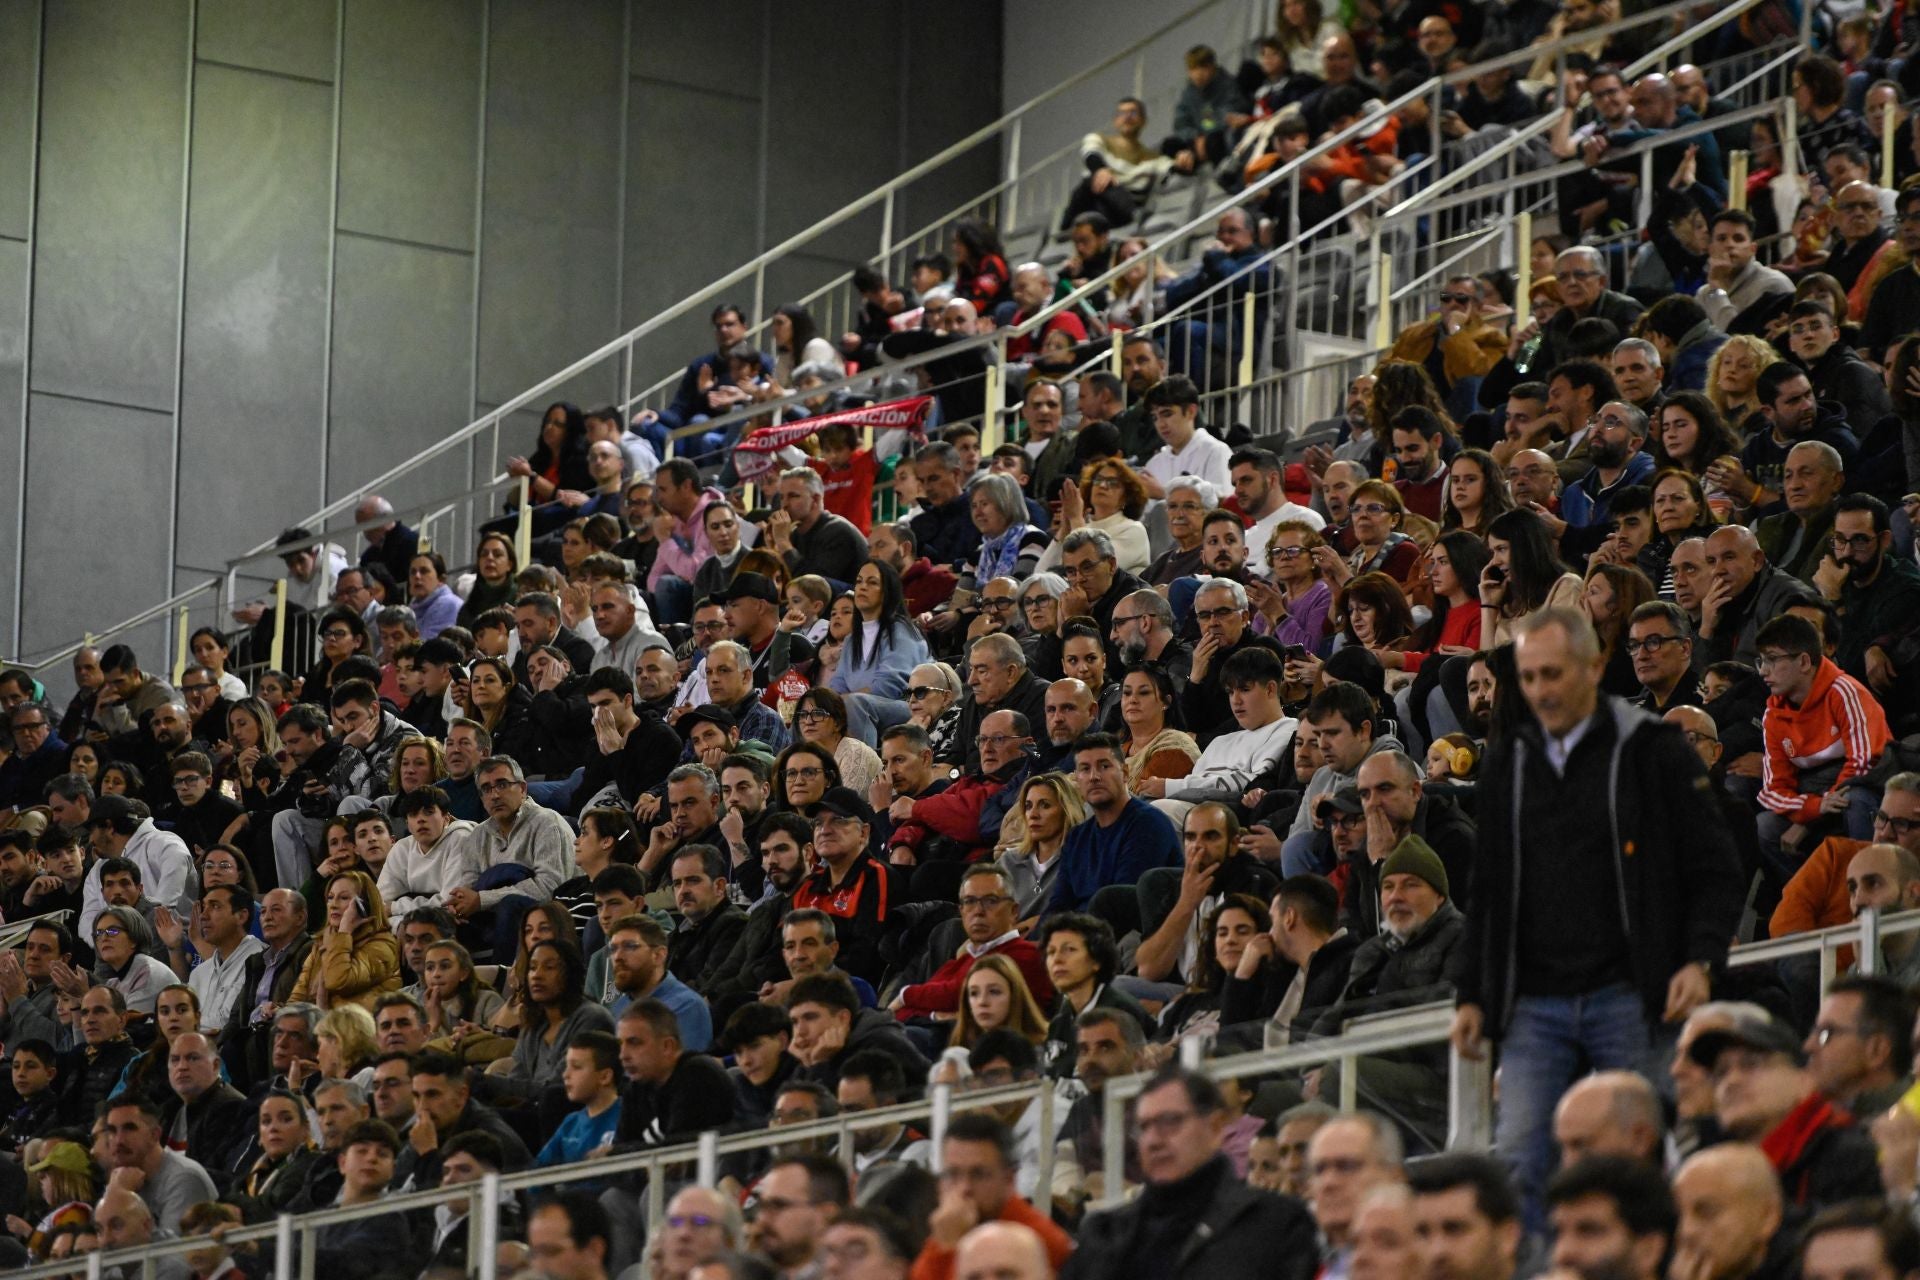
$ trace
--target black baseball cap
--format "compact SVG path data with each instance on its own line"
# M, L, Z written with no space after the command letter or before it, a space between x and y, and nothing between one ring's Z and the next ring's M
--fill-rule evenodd
M1315 804L1315 815L1323 817L1328 808L1350 815L1358 815L1364 812L1364 806L1357 787L1348 784L1320 797Z
M737 720L730 712L714 704L702 704L683 714L676 726L683 740L689 740L696 725L703 722L714 724L724 731L737 728Z
M865 799L855 790L842 786L828 789L818 803L819 810L844 818L857 818L869 824L874 820L874 812Z
M746 572L737 575L729 585L710 597L717 603L723 604L742 599L758 599L777 606L781 600L779 588L771 578L761 573Z
M1798 1065L1804 1065L1805 1060L1802 1039L1793 1029L1769 1015L1761 1017L1744 1016L1736 1018L1732 1025L1714 1028L1700 1033L1689 1045L1688 1055L1694 1063L1711 1071L1724 1051L1730 1048L1746 1048L1765 1053L1785 1055Z

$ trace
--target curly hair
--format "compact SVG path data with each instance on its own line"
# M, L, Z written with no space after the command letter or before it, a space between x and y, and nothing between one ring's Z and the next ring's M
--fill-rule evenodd
M1706 394L1718 414L1725 416L1730 409L1720 385L1720 377L1724 361L1733 353L1744 352L1754 358L1756 379L1769 366L1784 359L1770 342L1755 335L1737 334L1730 337L1710 359L1706 383Z
M1401 412L1410 407L1420 407L1429 410L1440 420L1449 435L1457 436L1458 432L1431 377L1422 366L1409 361L1389 359L1381 362L1373 371L1376 381L1368 400L1368 423L1377 441L1391 441L1391 422Z
M1083 469L1080 481L1081 490L1090 498L1094 480L1099 474L1112 473L1119 481L1123 492L1122 505L1123 514L1130 519L1139 520L1151 496L1138 473L1124 461L1118 458L1103 458L1090 463Z

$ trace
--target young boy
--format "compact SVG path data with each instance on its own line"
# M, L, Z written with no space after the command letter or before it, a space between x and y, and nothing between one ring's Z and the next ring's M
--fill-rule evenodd
M808 465L821 475L824 485L823 505L827 511L847 519L865 535L871 532L873 491L877 475L877 466L871 449L859 447L855 428L844 423L824 427L818 434L823 459L810 460Z
M580 1108L567 1115L538 1154L536 1164L543 1167L579 1161L593 1151L610 1145L619 1124L621 1109L619 1086L619 1045L614 1036L604 1032L586 1031L579 1033L567 1048L562 1080L567 1100Z
M59 1095L53 1087L57 1074L57 1053L45 1039L32 1038L15 1044L11 1059L11 1079L21 1104L9 1114L0 1128L0 1147L14 1152L31 1139L42 1136L59 1124Z

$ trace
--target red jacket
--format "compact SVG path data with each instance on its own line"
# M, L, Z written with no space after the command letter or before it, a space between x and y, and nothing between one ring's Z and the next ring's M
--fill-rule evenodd
M990 843L980 831L980 817L987 800L1004 788L1006 782L974 774L963 776L938 794L915 800L911 817L898 825L887 839L887 848L907 847L917 854L925 841L934 835L944 836L967 848L969 857Z
M807 465L821 476L824 487L823 506L828 512L841 516L855 525L863 535L871 532L874 489L877 475L877 465L870 449L858 448L853 451L848 467L838 471L822 460L810 459Z
M925 983L909 985L901 991L902 1006L896 1013L901 1021L938 1014L957 1014L964 989L964 984L976 958L963 951L933 973ZM1044 959L1034 943L1022 937L1017 937L985 953L1006 955L1018 967L1035 999L1044 1011L1055 994L1046 973Z
M928 557L922 556L908 567L902 579L905 594L910 612L916 616L948 601L955 591L959 579L944 566L935 566Z
M1841 761L1841 769L1832 790L1846 786L1850 779L1871 769L1892 738L1883 709L1864 685L1844 673L1829 659L1822 659L1804 703L1796 707L1777 695L1769 696L1762 722L1764 744L1763 785L1758 798L1763 806L1801 824L1819 819L1821 796L1800 791L1800 772Z

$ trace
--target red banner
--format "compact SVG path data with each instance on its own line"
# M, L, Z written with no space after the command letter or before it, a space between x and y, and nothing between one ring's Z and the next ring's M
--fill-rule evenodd
M735 470L742 480L754 482L776 469L780 462L773 456L780 449L806 439L829 425L841 424L869 428L875 431L903 429L909 431L916 444L924 442L926 420L935 399L931 396L917 396L759 428L750 433L735 449Z

